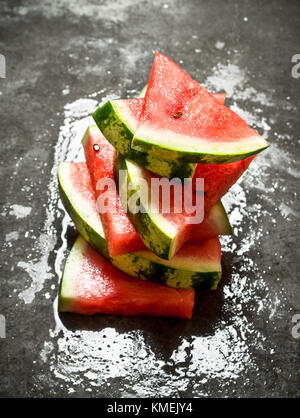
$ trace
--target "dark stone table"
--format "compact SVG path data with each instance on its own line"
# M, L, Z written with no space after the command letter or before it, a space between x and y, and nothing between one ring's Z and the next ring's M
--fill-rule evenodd
M299 356L300 330L297 324L300 312L298 231L300 209L297 201L300 171L298 156L300 79L291 57L299 53L300 5L299 1L145 1L135 0L83 1L14 1L8 0L0 2L0 53L6 58L6 78L0 78L1 126L1 232L2 236L0 325L1 335L0 344L0 392L2 396L25 397L60 396L137 397L144 396L275 397L299 397ZM249 170L224 200L235 231L234 237L223 239L223 277L217 292L198 293L194 317L189 321L154 318L121 318L106 316L87 318L69 314L57 316L56 301L62 265L77 232L57 200L56 167L59 160L81 160L80 138L95 107L109 97L133 97L147 82L155 50L163 51L213 92L226 90L227 103L270 141L271 147L254 161Z

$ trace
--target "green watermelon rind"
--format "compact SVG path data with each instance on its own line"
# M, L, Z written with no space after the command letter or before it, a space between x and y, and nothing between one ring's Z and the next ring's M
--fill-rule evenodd
M140 200L140 204L145 210L134 213L128 209L127 214L139 235L146 246L159 257L167 260L172 258L176 253L178 249L178 235L179 231L172 223L168 221L159 213L156 214L150 213L149 208L144 205L141 198ZM139 187L138 182L141 177L144 170L135 163L125 158L119 153L115 155L114 164L114 169L115 179L120 189L126 188L127 200L132 196L136 194L139 195ZM121 170L126 171L127 176L122 178L124 184L119 184L119 171ZM122 202L123 206L127 206L127 202Z
M120 270L134 277L159 283L178 288L185 288L216 289L217 285L221 278L221 264L208 263L207 265L191 264L190 261L182 269L177 267L172 267L172 263L176 262L176 256L171 260L158 259L155 255L148 251L128 253L117 257L112 258L109 256L108 249L99 215L96 213L98 221L97 226L91 225L91 221L80 212L82 211L80 197L75 194L67 184L64 174L64 163L60 163L58 167L58 176L59 190L62 202L66 210L73 221L79 233L91 246Z
M79 235L76 239L68 256L63 270L62 278L60 284L58 303L58 312L73 312L73 304L76 297L75 280L77 271L79 270L85 249L88 245L84 239Z
M206 141L202 142L195 140L188 136L180 135L170 131L165 131L148 128L140 128L132 139L131 146L134 150L145 153L155 159L161 158L165 160L174 160L205 164L222 164L236 162L258 154L270 146L264 138L258 136L254 136L250 139L233 142L210 142ZM142 131L143 135L139 135Z
M222 235L233 235L233 230L229 220L229 218L223 205L221 201L221 200L213 206L210 210L209 214L209 218L211 215L214 219L215 223L217 223L219 228L222 229Z
M136 122L127 115L123 115L119 110L119 105L122 101L121 100L107 101L103 106L99 108L94 112L93 117L98 127L105 137L114 147L118 151L127 158L133 161L152 172L165 177L170 178L177 177L181 179L188 178L192 178L196 168L196 164L192 163L184 162L177 160L172 161L164 160L160 157L153 158L150 154L140 152L131 148L131 144L136 126Z

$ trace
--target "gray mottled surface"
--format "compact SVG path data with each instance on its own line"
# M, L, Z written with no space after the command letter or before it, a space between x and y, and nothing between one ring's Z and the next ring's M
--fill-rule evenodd
M6 0L0 2L0 53L6 56L6 79L0 79L1 148L1 297L0 314L6 318L6 339L0 339L0 392L2 396L259 396L299 396L299 330L292 331L292 317L300 312L298 267L299 207L297 199L300 170L298 158L300 79L291 77L292 55L299 53L300 1L145 1ZM213 91L225 90L228 95L227 105L232 107L270 141L272 147L257 158L248 172L225 199L236 234L232 239L223 240L223 279L217 292L198 294L195 314L191 322L152 318L118 318L101 316L90 318L68 315L57 317L55 303L62 263L75 235L74 228L58 203L55 176L57 162L66 159L81 159L80 136L90 121L88 117L94 108L108 97L132 97L146 83L156 48L164 52L184 67L193 77Z

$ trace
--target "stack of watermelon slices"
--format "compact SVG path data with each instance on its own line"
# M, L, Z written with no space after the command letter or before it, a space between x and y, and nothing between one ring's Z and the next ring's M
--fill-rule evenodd
M58 169L59 186L62 202L75 224L79 235L67 259L60 288L59 310L84 314L101 313L123 315L154 315L190 318L192 314L196 289L215 289L221 277L221 248L218 236L231 234L230 223L220 199L245 171L255 156L268 146L267 142L243 120L231 110L224 106L225 94L211 94L168 58L157 51L148 84L136 99L108 101L93 114L97 126L88 127L82 141L87 162L61 162ZM153 183L162 187L169 179L172 183L168 212L162 209L162 193L153 197L151 193ZM182 202L187 190L194 205L194 212L187 211ZM194 218L200 204L202 209L200 218Z

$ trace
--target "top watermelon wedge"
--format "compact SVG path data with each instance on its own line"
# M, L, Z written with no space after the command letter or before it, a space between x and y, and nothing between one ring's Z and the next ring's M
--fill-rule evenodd
M158 158L146 153L133 149L131 146L132 139L137 128L140 115L142 111L144 102L143 97L147 87L145 87L136 99L118 100L112 100L107 102L101 107L96 110L93 115L95 122L106 138L123 156L135 162L139 165L156 174L169 178L177 177L181 179L193 177L196 167L196 163L190 163L176 159L172 160L164 160L161 156ZM226 93L218 93L213 96L223 105L226 97Z
M138 119L142 110L143 98L135 98L137 99L117 100L109 101L101 107L97 109L93 116L98 126L104 134L106 138L122 155L143 167L156 174L170 178L177 177L181 179L193 177L193 186L196 190L196 178L204 178L205 206L206 214L213 205L217 203L220 199L238 179L248 167L255 156L249 157L243 160L226 164L197 164L174 160L168 163L160 158L152 158L148 155L130 148L131 140L138 123ZM226 93L218 93L213 95L222 105L226 97Z
M140 116L138 125L132 141L132 148L150 155L154 158L173 159L210 164L228 163L241 160L256 154L268 147L268 143L238 115L231 110L220 104L218 100L189 76L185 71L163 54L157 52L154 61L143 103L143 109Z

